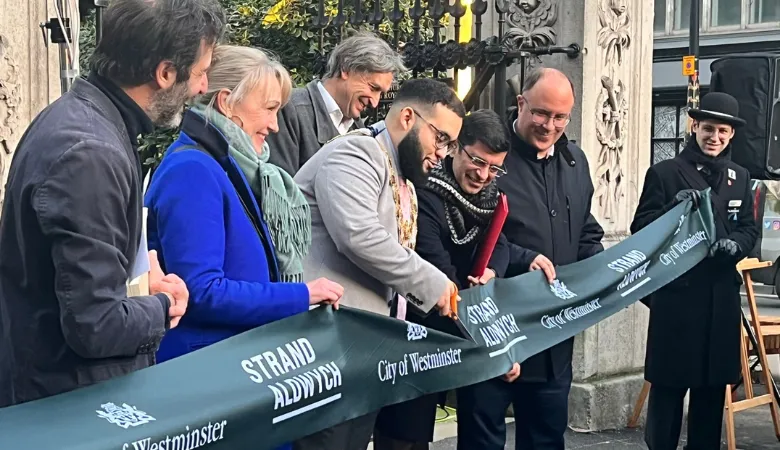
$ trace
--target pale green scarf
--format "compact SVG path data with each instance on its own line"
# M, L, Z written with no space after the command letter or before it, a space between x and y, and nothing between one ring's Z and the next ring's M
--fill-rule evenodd
M270 150L269 146L265 142L262 153L258 155L249 136L236 124L212 108L198 105L192 108L220 131L229 141L229 154L235 160L247 179L255 196L260 202L261 212L268 226L276 250L282 282L303 282L303 260L309 250L311 243L311 217L307 202L292 177L283 170L272 164L268 163Z

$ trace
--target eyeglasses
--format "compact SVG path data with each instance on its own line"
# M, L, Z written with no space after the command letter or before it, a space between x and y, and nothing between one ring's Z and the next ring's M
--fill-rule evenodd
M483 159L472 155L467 151L463 145L460 145L460 149L470 158L471 162L474 166L482 169L487 168L491 174L498 178L507 173L506 169L500 166L490 164Z
M418 117L434 131L435 136L435 146L439 149L447 149L448 152L452 152L458 148L458 144L457 140L452 140L449 135L443 132L433 125L416 111L413 108L412 110L417 117Z
M537 125L546 125L552 118L553 124L556 128L564 128L570 121L570 114L561 114L553 115L547 111L532 107L528 101L524 97L525 103L529 106L532 117L532 121Z

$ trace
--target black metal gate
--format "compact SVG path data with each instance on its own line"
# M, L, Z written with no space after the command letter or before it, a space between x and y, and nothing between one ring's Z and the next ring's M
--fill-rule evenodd
M474 69L474 78L464 101L467 111L480 108L480 98L491 79L495 80L493 92L493 110L502 115L507 113L508 86L513 96L519 94L529 58L559 53L575 58L580 54L580 46L576 43L563 47L548 45L536 45L536 41L528 30L507 27L506 20L510 12L518 13L517 8L529 8L524 0L473 0L468 9L462 0L456 0L452 3L447 0L413 0L413 7L403 10L398 0L393 0L392 10L385 12L382 0L338 0L336 14L330 22L326 15L325 0L318 0L317 15L312 18L312 26L319 33L318 54L315 63L315 73L323 75L328 55L325 49L326 30L332 30L337 41L345 37L345 27L347 23L354 29L371 26L376 33L386 19L392 27L392 38L389 43L403 55L406 66L412 71L412 77L428 76L439 79L453 87L458 85L459 72ZM498 33L493 36L483 37L483 16L487 13L490 2L495 9L498 22ZM368 118L369 124L384 116L392 101L397 84L382 99L378 108L372 112ZM461 22L473 19L474 35L468 42L460 42ZM400 43L401 24L407 17L411 20L413 33L409 42ZM423 40L420 23L426 16L433 22L433 37L427 41ZM441 23L445 14L449 14L454 26L454 39L444 40L445 31ZM517 64L521 65L520 76L509 86L507 82L507 68ZM470 8L471 17L465 17ZM452 77L447 75L452 68Z

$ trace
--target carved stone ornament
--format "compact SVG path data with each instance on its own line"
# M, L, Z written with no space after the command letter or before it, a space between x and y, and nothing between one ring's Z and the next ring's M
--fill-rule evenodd
M615 64L620 65L623 60L623 55L626 49L630 46L631 38L629 35L629 25L630 19L626 4L627 0L601 0L598 5L598 13L601 26L597 37L599 46L605 49L605 63L608 67Z
M9 142L13 134L18 118L17 108L21 102L20 87L18 80L19 74L19 68L13 57L9 39L0 33L0 206L2 206L4 195L3 190L4 186L3 182L6 166L10 159L11 150Z
M611 78L604 75L601 79L602 88L597 100L597 111L596 130L597 138L601 146L595 173L597 184L594 195L597 199L602 219L615 223L617 217L617 206L625 191L625 177L622 166L624 130L628 110L627 91L622 81L618 81L616 85Z
M556 34L553 27L557 20L557 8L552 0L512 0L509 6L507 21L509 28L504 37L506 43L512 48L543 46L551 46L556 44Z

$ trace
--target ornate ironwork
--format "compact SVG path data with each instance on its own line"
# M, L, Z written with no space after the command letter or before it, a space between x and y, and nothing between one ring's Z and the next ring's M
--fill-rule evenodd
M401 53L413 77L427 76L439 79L455 89L460 71L474 69L474 79L464 102L468 110L479 108L479 98L491 79L495 79L493 108L500 114L506 114L507 86L515 91L522 85L523 74L507 83L506 76L507 67L520 63L525 67L526 58L563 52L571 57L579 56L580 48L577 44L561 47L555 46L553 26L558 16L552 0L492 0L499 29L495 36L483 37L483 20L489 6L487 0L473 0L469 8L460 0L410 0L411 6L405 9L399 0L392 0L392 10L385 12L384 7L390 0L372 0L366 3L362 0L338 0L335 16L329 21L324 0L318 0L316 13L312 18L311 24L319 36L314 65L315 73L324 74L328 55L326 51L325 30L332 29L337 43L346 36L345 24L353 28L370 28L379 33L382 23L389 24L390 38L390 44ZM371 112L367 119L370 123L384 116L399 86L395 83L383 97L377 109ZM473 36L468 42L461 42L461 29L464 19L473 23ZM447 16L454 28L454 38L446 40L442 22ZM423 38L422 25L427 20L431 21L432 37ZM411 34L402 40L402 24L411 22Z

